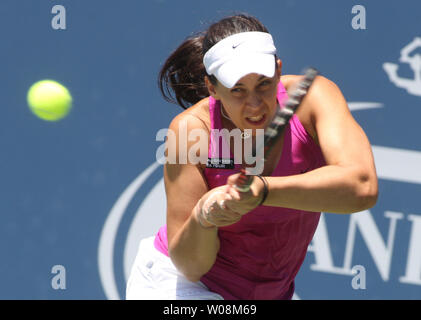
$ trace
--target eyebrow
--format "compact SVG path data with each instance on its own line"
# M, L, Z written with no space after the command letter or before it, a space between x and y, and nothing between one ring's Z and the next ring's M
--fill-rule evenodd
M263 80L261 79L267 78L265 75L261 75L258 80L259 81ZM234 86L244 86L244 84L240 82L239 82Z

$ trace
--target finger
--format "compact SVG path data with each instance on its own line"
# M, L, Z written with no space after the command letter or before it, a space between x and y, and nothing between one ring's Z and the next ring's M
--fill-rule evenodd
M241 194L238 190L233 187L229 189L229 194L231 198L231 200L240 201L242 199L242 195Z
M230 220L237 219L241 218L241 214L237 212L233 211L229 209L224 210L220 209L216 209L211 212L210 213L211 218L212 216L213 221L217 221Z
M227 208L225 204L225 201L227 200L221 200L219 203L220 208L224 210L228 209Z
M227 209L226 205L226 201L228 200L232 200L232 196L230 195L230 191L231 187L228 185L226 185L225 192L224 194L220 195L218 202L220 208L225 209L223 210Z
M252 182L255 179L253 178L255 177L247 175L245 177L244 174L238 173L237 173L228 177L227 182L228 185L232 186L236 189L238 190L242 190L242 193L248 193L248 192L250 188L248 187L247 191L241 189L240 187L243 187L245 183L249 186Z
M221 204L216 201L213 201L206 209L205 207L203 212L206 220L214 224L219 224L221 220L222 221L229 220L238 220L239 216L239 214L238 213L228 209L228 208L222 209ZM224 207L226 207L225 204Z
M236 173L234 174L229 176L227 180L227 185L231 186L235 186L237 182L237 180L240 175L240 173Z
M242 206L238 205L238 202L236 201L227 201L225 202L226 210L228 210L234 212L237 214L242 215L244 211L244 207L243 209Z

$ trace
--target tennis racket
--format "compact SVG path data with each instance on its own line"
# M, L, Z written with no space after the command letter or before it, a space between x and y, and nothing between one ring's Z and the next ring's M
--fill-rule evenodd
M273 120L266 129L264 135L263 144L257 146L253 146L253 154L258 155L262 147L263 149L263 162L267 159L270 152L278 140L286 126L300 105L317 75L318 75L318 71L313 68L308 68L305 72L304 77L297 85L297 86L289 96L283 108L278 108ZM248 192L254 177L253 175L247 174L246 168L244 166L241 170L240 175L235 186L238 191L243 192Z

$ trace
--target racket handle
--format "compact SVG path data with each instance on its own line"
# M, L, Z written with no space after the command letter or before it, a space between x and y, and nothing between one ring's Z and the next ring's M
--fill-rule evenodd
M254 176L252 175L247 175L245 170L244 167L241 171L240 176L238 179L238 183L235 186L236 189L240 192L248 192L253 181Z

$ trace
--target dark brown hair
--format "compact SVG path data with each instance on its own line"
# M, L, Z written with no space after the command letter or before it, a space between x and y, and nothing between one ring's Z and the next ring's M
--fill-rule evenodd
M165 100L178 104L185 109L201 100L209 95L207 88L204 81L204 77L208 76L211 82L217 84L216 78L207 74L203 61L204 54L214 45L221 40L231 35L243 32L259 31L269 33L265 26L256 18L245 14L240 14L227 17L211 25L206 31L195 34L189 37L168 57L160 71L158 79L158 86Z

